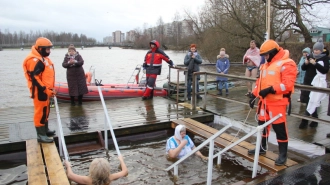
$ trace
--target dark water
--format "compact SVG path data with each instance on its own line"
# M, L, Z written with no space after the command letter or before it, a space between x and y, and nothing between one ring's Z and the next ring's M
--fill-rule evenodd
M120 150L123 156L129 172L128 176L112 182L111 184L191 184L205 184L207 177L207 162L194 155L179 165L179 178L173 178L173 169L169 172L163 170L173 164L173 162L165 158L165 143L169 136L156 139L152 141L141 141L137 142L127 141L123 141L119 142ZM220 167L213 166L213 184L231 184L240 180L251 177L252 173L251 169L252 164L243 159L236 156L229 152L223 156L222 163ZM118 172L119 162L114 148L110 148L109 152L102 150L76 155L70 156L73 171L81 175L88 175L88 171L89 165L94 158L99 157L108 159L111 165L112 173ZM196 136L194 140L196 145L200 144L203 140ZM200 151L205 155L208 155L208 150L206 148Z

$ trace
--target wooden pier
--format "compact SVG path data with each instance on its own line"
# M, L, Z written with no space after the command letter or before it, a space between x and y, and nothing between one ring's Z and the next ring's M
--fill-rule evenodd
M49 185L70 185L67 177L56 147L54 142L52 143L41 143L43 144L38 143L36 139L31 139L26 141L27 164L28 180L28 185L47 185L49 181Z

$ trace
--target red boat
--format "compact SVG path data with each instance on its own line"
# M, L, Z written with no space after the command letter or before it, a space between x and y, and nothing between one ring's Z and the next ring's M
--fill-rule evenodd
M104 99L112 99L125 98L138 97L142 97L146 87L145 87L144 83L137 84L139 81L139 73L141 68L137 66L130 79L127 84L104 84L100 85L100 86ZM100 84L96 79L91 80L92 76L93 76L91 72L86 73L86 78L88 90L88 94L83 95L83 101L95 101L100 100L98 89L98 86L94 84ZM57 99L61 100L70 101L69 91L68 88L68 84L63 82L55 82L55 87L56 95ZM168 95L166 89L154 87L154 96L161 96L163 97ZM145 82L142 77L141 82ZM94 81L94 83L89 82Z
M102 86L100 86L104 99L126 98L137 97L142 97L145 90L145 87L139 87L139 84L130 85L128 86L125 84L105 84ZM70 101L70 98L67 83L60 82L56 82L55 85L56 95L57 99ZM98 86L94 85L88 85L88 94L83 95L83 101L93 101L100 100L98 89ZM167 91L162 88L159 88L155 87L154 92L154 96L167 96Z

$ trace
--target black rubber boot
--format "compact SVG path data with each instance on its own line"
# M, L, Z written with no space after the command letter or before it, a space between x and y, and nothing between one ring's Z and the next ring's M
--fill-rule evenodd
M267 146L267 142L268 138L264 137L262 137L261 146L260 145L259 155L261 155L266 154ZM255 153L255 149L251 149L253 150L248 150L248 154L250 155L254 155Z
M317 127L318 126L318 122L312 121L309 126L313 128Z
M41 126L43 127L35 127L37 132L37 138L38 142L45 143L50 143L54 141L53 139L47 137L46 133L46 129L45 126Z
M222 95L222 89L219 89L218 95Z
M55 130L49 130L48 124L48 120L45 124L46 134L47 136L51 136L55 135Z
M79 95L78 98L78 105L81 106L82 105L82 101L83 95Z
M71 98L71 106L75 106L76 105L74 100L74 96L69 97Z
M229 92L227 88L226 91L226 95L229 95Z
M154 89L152 89L150 94L149 99L153 99L154 93Z
M304 119L303 118L299 126L299 129L303 129L307 128L308 124L308 120Z
M279 149L279 155L277 159L275 161L275 165L280 166L284 165L285 164L287 160L287 156L288 142L280 142L282 143L278 143Z

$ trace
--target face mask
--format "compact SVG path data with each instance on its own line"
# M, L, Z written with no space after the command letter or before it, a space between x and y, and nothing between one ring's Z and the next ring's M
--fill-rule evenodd
M46 52L46 48L41 48L41 52L38 53L40 53L42 57L46 57L50 55L51 54Z

